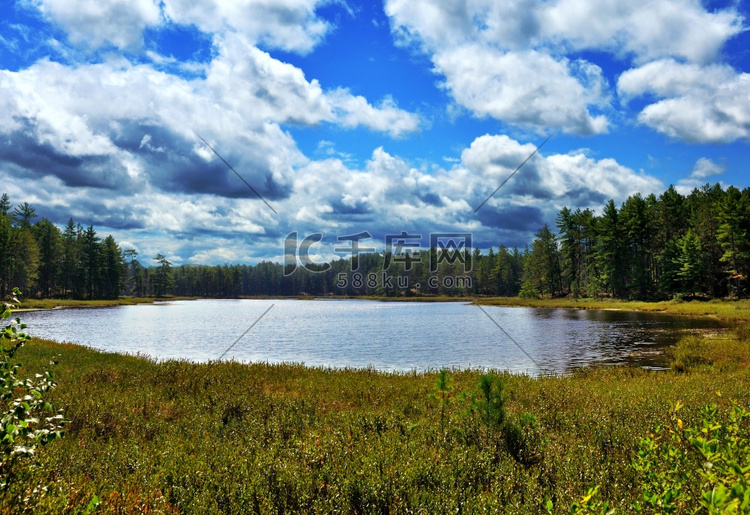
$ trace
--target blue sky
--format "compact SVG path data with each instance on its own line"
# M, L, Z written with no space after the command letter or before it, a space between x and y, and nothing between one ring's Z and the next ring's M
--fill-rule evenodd
M40 214L63 226L70 215L138 251L145 264L159 251L177 263L254 263L264 259L281 260L284 235L322 233L325 239L314 247L317 258L331 259L337 236L369 231L380 249L386 234L440 232L471 231L478 246L523 245L564 206L599 209L609 197L621 202L633 193L659 193L673 183L684 193L707 182L748 187L747 161L750 126L750 40L747 3L686 0L612 0L488 1L388 0L377 2L298 0L134 0L0 0L0 180L14 202L31 202ZM476 214L472 211L549 135L549 142ZM201 134L274 208L274 214L195 135Z

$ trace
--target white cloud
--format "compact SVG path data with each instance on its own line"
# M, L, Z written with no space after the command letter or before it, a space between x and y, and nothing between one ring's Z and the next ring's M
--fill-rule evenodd
M302 53L310 52L323 38L331 27L326 21L316 15L315 10L324 0L207 0L198 2L194 0L166 0L159 2L152 0L31 0L47 18L59 24L68 34L72 42L95 48L110 44L122 49L137 51L143 46L143 31L169 22L187 26L193 25L203 32L210 34L232 32L240 34L255 44L263 44L269 47Z
M708 63L717 58L724 43L743 30L743 18L735 8L717 9L709 12L695 0L635 0L624 2L617 0L556 0L545 2L522 0L498 2L491 0L469 0L462 2L440 2L436 0L386 0L385 9L391 20L393 35L399 43L415 46L430 56L437 72L445 77L445 85L457 103L480 116L488 115L516 125L558 129L575 134L594 134L606 131L610 96L600 68L589 61L566 59L565 54L583 51L607 52L621 59L632 59L637 63L672 57L700 64ZM662 113L649 113L659 119Z
M245 38L235 35L227 35L215 40L219 53L207 69L206 85L211 91L214 98L221 99L223 107L245 119L258 119L278 123L295 123L309 125L332 118L329 106L318 80L308 81L301 69L273 58L267 53L260 50Z
M652 93L663 97L689 94L697 89L711 89L734 78L735 74L731 67L724 65L714 65L704 66L687 63L680 63L672 59L663 59L665 60L654 61L640 67L628 70L622 73L618 79L617 87L620 94L626 99L646 93Z
M74 43L82 43L95 47L110 44L122 49L136 50L142 46L142 33L146 28L158 25L162 20L158 4L152 0L34 0L34 2L45 16L61 25L67 32Z
M615 0L556 0L545 2L518 0L499 2L492 0L469 0L462 2L442 2L435 0L386 0L385 10L392 22L394 33L401 41L421 45L426 51L435 52L465 44L482 44L508 50L516 50L545 47L560 50L603 50L621 56L630 54L641 62L671 55L700 63L714 59L726 41L743 30L743 18L735 8L719 9L709 12L695 0L633 0L626 2Z
M631 54L640 62L668 56L673 56L696 62L708 62L716 58L724 43L742 30L742 18L734 8L708 11L696 0L630 0L626 2L618 0L559 0L552 2L537 4L539 12L540 37L576 50L593 49L605 50L621 56Z
M315 9L326 0L164 0L164 14L175 23L186 25L195 25L205 33L216 33L237 32L255 43L261 43L274 48L305 53L311 51L323 38L330 28L328 23L316 15Z
M25 146L23 157L18 148L8 148L4 158L24 165L32 175L55 174L70 184L137 189L149 175L154 185L167 190L211 192L235 197L245 186L228 179L223 164L210 168L204 165L220 163L195 137L194 130L209 140L257 189L273 198L286 195L294 168L308 161L281 124L313 125L330 122L347 128L361 126L398 136L419 129L419 116L400 109L388 98L376 106L341 89L325 92L316 80L308 81L300 69L271 57L239 36L218 38L218 54L205 70L206 78L187 79L156 70L145 64L134 65L123 59L114 58L101 63L70 66L44 60L18 72L0 71L0 133L16 139L16 146ZM201 176L209 168L221 175L214 181Z
M556 211L564 206L599 208L610 198L619 202L638 192L645 194L659 191L663 184L655 177L633 171L610 158L597 160L587 156L584 150L564 154L545 155L536 153L498 192L488 204L497 205L507 202L551 208ZM521 163L533 153L536 147L531 144L523 145L506 136L485 135L476 139L462 154L462 162L478 182L469 182L469 191L475 194L475 207L509 176Z
M697 160L690 175L680 180L675 187L677 191L684 195L690 194L694 189L699 188L709 182L708 178L714 176L723 174L726 167L717 163L707 158L703 157Z
M308 81L301 69L273 58L269 54L258 49L243 37L229 35L216 40L219 54L208 67L206 83L231 111L249 119L257 118L278 123L312 125L325 121L335 123L348 128L362 126L398 137L418 130L420 123L418 115L399 109L391 98L386 98L375 107L362 96L356 96L341 88L325 93L316 79Z
M351 127L364 126L376 131L386 132L393 137L400 137L408 133L416 132L419 128L421 120L418 115L400 109L391 97L386 97L376 106L370 105L363 96L354 96L344 89L336 89L327 96L332 109L334 119L344 127Z
M679 63L673 60L664 60L650 63L641 67L623 72L618 81L618 89L626 98L649 94L656 96L659 100L646 106L638 116L639 121L671 137L693 142L710 143L727 143L740 139L750 139L750 74L736 72L727 65L713 65L703 66L692 64Z
M535 51L509 52L504 53L488 47L464 45L452 50L444 51L434 57L435 69L446 77L445 87L450 90L458 103L480 116L489 116L523 126L558 128L576 134L591 134L607 132L607 121L605 116L592 116L589 112L587 105L602 103L606 86L599 67L585 62L569 63L565 60L556 60L547 54ZM571 75L574 67L586 77L582 80L578 80Z
M714 162L707 158L703 157L697 160L690 177L702 179L712 176L721 174L725 171L725 167Z

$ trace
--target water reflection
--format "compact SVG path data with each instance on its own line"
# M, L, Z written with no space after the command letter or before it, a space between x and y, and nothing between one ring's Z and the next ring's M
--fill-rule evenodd
M200 361L216 359L273 303L274 307L225 357L242 361L301 362L313 366L338 367L372 367L382 370L423 370L443 367L472 368L489 368L534 374L542 372L567 372L583 366L624 364L658 368L668 365L663 350L687 331L702 329L718 329L723 326L715 320L671 316L649 313L522 308L484 307L488 314L541 366L541 370L519 349L475 306L463 303L380 302L357 300L317 301L273 300L205 300L110 308L57 310L25 313L24 320L33 336L84 344L99 349L118 352L147 354L158 359L185 359Z

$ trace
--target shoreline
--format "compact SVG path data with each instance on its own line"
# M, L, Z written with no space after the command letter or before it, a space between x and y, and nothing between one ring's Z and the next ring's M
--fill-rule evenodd
M463 297L441 296L421 296L399 297L373 296L258 296L221 299L212 298L175 296L161 298L145 297L122 297L118 299L102 300L42 299L23 300L13 311L20 312L59 309L98 308L127 305L152 304L183 300L288 300L314 301L319 300L365 300L385 302L459 302L490 306L580 310L594 310L625 311L700 317L709 317L736 324L750 321L750 299L737 300L715 299L707 301L632 301L616 299L565 298L545 299L527 299L516 297L490 297L468 296Z

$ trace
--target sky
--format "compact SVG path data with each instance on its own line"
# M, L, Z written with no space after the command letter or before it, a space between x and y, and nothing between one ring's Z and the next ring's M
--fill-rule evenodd
M684 194L708 182L747 188L750 133L750 3L735 1L660 0L386 0L382 2L335 0L0 0L0 183L15 204L29 201L40 215L63 228L70 217L85 226L93 224L100 236L113 235L123 249L136 249L144 265L160 252L176 264L213 264L282 261L284 237L296 230L300 239L318 232L323 238L309 250L314 261L340 257L338 237L367 232L373 237L360 243L382 251L388 234L420 234L425 246L431 233L471 233L475 247L526 246L545 223L553 227L561 207L601 209L610 198L619 204L632 194L659 194L672 184ZM476 212L476 208L544 141L543 147Z

